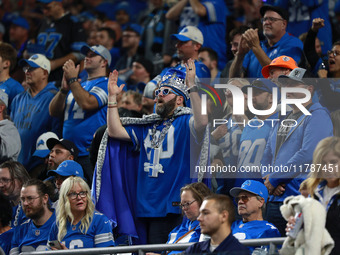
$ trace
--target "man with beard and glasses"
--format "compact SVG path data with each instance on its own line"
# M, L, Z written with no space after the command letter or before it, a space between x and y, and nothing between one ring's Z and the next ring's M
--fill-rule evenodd
M118 71L114 71L110 75L108 86L109 95L107 120L108 124L108 135L112 138L132 142L134 149L140 149L139 158L136 174L136 215L146 226L147 243L165 243L168 238L168 233L181 222L181 215L179 206L180 188L188 183L193 182L190 178L190 151L201 143L205 128L207 124L207 116L201 114L200 98L195 82L195 62L190 58L186 67L186 74L180 70L170 69L163 77L159 87L155 92L156 98L156 114L146 115L142 119L124 118L120 122L117 106L117 96L123 88L117 86ZM190 97L192 109L185 107ZM100 168L100 163L97 163L97 174ZM128 179L130 185L134 180ZM189 146L195 144L196 146Z
M273 104L276 93L274 92L279 90L277 85L271 81L263 78L256 79L258 80L253 81L251 85L242 87L242 91L249 96L250 89L252 92L252 102L253 108L261 112L255 115L253 119L244 122L244 128L240 140L240 144L237 167L238 171L236 175L235 187L240 187L243 182L247 179L256 179L261 180L262 176L259 170L260 164L266 144L267 139L272 128L272 120L278 119L278 114L276 111L276 104ZM255 113L254 110L250 109L251 112ZM266 110L272 113L265 113ZM251 172L245 171L251 169ZM278 98L280 98L278 91ZM264 114L266 115L259 115Z
M27 182L30 178L26 170L23 165L18 162L14 161L6 161L0 165L0 192L9 199L12 207L12 216L11 227L16 227L25 221L26 218L22 208L22 204L20 202L20 191L23 184Z
M262 67L269 65L274 58L284 55L291 57L298 63L303 55L303 44L299 39L287 33L286 30L289 17L287 10L275 6L265 5L260 8L260 13L262 17L263 33L266 38L265 41L260 42L257 29L249 29L243 34L236 54L233 62L230 68L229 75L230 78L235 77L241 77L256 78L263 77L261 73Z
M48 237L52 224L56 221L55 213L51 211L49 201L49 192L47 187L41 180L33 179L23 185L21 192L20 198L23 208L28 220L15 229L15 232L12 241L10 255L20 254L21 252L38 251L42 251L46 250Z

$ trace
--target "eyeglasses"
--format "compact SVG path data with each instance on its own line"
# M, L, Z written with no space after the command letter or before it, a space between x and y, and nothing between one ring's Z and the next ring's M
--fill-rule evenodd
M187 208L197 200L193 200L193 201L182 204L178 205L182 208L180 209L186 209Z
M331 50L333 51L327 51L327 54L330 58L330 56L334 56L335 57L340 55L340 52L339 51L335 51Z
M277 18L271 17L265 17L261 19L262 24L263 23L267 21L270 21L268 22L273 23L277 21L284 20L284 19Z
M235 197L236 204L237 202L238 204L239 200L241 200L245 203L247 203L251 197L255 197L251 195L248 196L246 195L243 195Z
M0 183L2 184L6 184L6 185L10 183L12 180L13 179L5 178L0 178Z
M27 66L23 67L23 69L24 73L28 72L32 72L36 70L37 69L39 68L36 67Z
M166 88L162 90L160 89L155 90L155 95L157 98L160 94L161 92L163 96L165 96L169 94L170 93L172 93L176 95L180 95L173 90L168 88Z
M77 198L79 194L80 198L85 198L87 195L87 191L82 191L78 193L74 192L72 192L68 194L68 197L73 200Z
M22 203L25 203L25 201L29 204L33 203L34 200L40 197L41 196L36 196L38 197L21 197L20 199Z

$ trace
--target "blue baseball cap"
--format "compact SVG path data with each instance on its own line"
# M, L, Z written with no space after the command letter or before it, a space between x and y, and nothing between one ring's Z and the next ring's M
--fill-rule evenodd
M61 176L76 176L80 177L84 179L84 175L82 167L80 164L72 160L65 160L60 164L56 170L50 170L48 173L48 175L53 175L57 174Z
M234 197L237 197L240 192L244 191L249 192L256 195L261 196L267 203L268 195L268 191L265 185L262 183L258 181L251 180L247 180L241 185L240 189L239 187L232 188L230 191L230 195Z
M142 33L143 29L140 25L136 24L130 24L123 30L126 31L133 31L139 35L139 37Z
M18 17L16 18L12 21L12 25L13 24L17 26L21 27L27 30L29 30L30 29L28 21L24 18L22 17Z
M87 51L91 51L102 57L106 60L108 61L108 66L110 66L111 62L111 55L107 48L101 45L92 46L92 47L85 45L81 47L81 53L85 55L89 52Z
M267 92L271 94L273 93L273 88L277 88L279 93L278 85L273 82L267 79L263 78L259 78L255 80L254 80L251 84L243 87L242 88L243 93L247 94L247 88L250 87L254 88Z

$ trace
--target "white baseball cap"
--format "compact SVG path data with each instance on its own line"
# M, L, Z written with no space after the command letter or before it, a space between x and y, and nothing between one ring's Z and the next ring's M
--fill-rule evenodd
M180 41L186 42L191 40L203 45L204 40L202 32L196 27L192 26L186 26L177 34L173 34L171 35L171 39L176 39Z
M87 51L91 51L102 57L106 60L108 61L108 66L112 65L111 64L111 55L109 51L104 46L100 45L98 45L90 47L86 45L83 45L81 49L81 53L85 55L89 52Z
M46 132L39 136L36 143L36 150L33 154L33 156L44 158L48 156L50 152L50 150L47 145L47 140L51 138L54 138L59 139L57 135L55 133L51 132Z
M51 70L51 66L50 62L44 55L40 54L33 54L28 60L24 59L20 60L19 65L20 66L22 67L28 65L32 67L39 68L39 67L48 71L49 74Z

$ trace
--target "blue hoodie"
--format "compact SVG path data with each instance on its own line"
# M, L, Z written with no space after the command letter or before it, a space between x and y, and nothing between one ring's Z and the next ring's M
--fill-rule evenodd
M290 130L282 145L279 149L275 158L275 153L277 134L278 128L281 122L277 122L269 136L262 160L262 166L285 167L290 170L287 172L279 171L270 173L269 181L275 188L280 184L286 184L285 191L281 196L277 196L271 195L269 201L274 202L282 202L286 197L299 194L299 188L300 184L306 177L310 169L310 164L312 163L313 153L316 146L320 140L333 135L333 125L328 110L320 105L319 103L314 103L309 109L310 115L302 115L297 121L297 125ZM262 172L263 176L267 175L269 172ZM282 116L281 121L286 117Z

